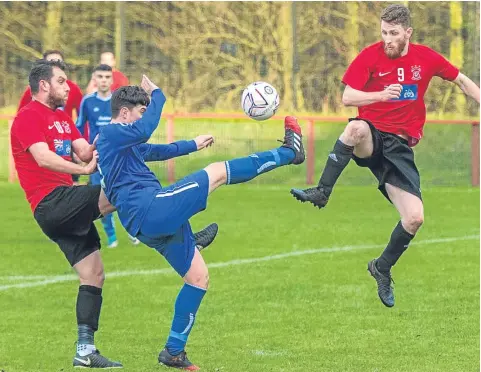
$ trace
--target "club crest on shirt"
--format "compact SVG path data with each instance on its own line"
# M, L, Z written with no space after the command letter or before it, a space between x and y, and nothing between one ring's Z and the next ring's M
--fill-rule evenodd
M417 65L413 65L415 66L411 66L411 72L413 73L412 78L412 80L418 81L416 80L421 80L421 74L420 76L421 70L421 66Z

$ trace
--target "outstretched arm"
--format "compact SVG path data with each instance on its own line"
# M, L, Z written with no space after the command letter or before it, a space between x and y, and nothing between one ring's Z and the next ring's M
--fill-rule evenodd
M201 135L190 141L179 141L169 144L140 144L139 147L145 161L162 161L181 156L186 155L212 145L214 138L210 135Z
M139 148L145 161L162 161L181 156L197 151L197 147L194 141L180 141L169 144L143 144L139 145Z
M466 95L471 97L479 103L480 103L480 88L469 78L460 72L457 77L453 82L460 87L460 88Z

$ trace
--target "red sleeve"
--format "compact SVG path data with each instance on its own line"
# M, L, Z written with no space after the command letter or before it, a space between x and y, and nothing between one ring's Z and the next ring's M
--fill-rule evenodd
M368 81L370 77L370 65L369 61L373 60L374 56L371 57L367 54L371 54L367 50L363 50L350 64L341 81L346 85L348 85L354 89L358 90L362 90Z
M76 111L77 116L79 116L80 108L81 101L83 96L82 92L78 85L72 82L70 86L71 89L69 94L73 95L72 96L72 103L73 107Z
M22 96L18 106L17 112L31 101L32 99L30 88L31 87L27 87Z
M121 86L125 86L129 85L129 80L123 73L119 71L120 79L119 78Z
M440 54L433 50L431 50L432 54L430 60L434 67L434 76L438 76L445 80L452 81L456 79L459 73L459 69L453 65L445 58Z
M113 78L112 91L113 91L123 86L129 85L129 81L127 77L121 72L117 70L113 72Z
M12 125L12 135L17 138L21 146L23 151L25 151L32 145L36 143L43 142L47 143L45 135L41 128L40 121L44 119L33 111L28 109L26 111L22 111L19 115L16 116Z

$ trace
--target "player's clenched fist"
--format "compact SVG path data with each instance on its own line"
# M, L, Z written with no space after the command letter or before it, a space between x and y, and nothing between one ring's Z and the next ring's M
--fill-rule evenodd
M93 151L93 156L90 162L84 166L84 174L88 175L96 172L97 170L98 154L97 150Z
M388 101L392 99L396 99L400 97L402 90L402 85L400 84L390 84L384 91L380 92L380 102L384 102Z

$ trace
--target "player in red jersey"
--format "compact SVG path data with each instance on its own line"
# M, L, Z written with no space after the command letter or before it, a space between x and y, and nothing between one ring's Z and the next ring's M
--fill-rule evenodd
M426 46L409 42L413 32L409 9L401 5L389 5L381 14L382 41L367 47L357 56L348 68L342 80L346 86L343 96L343 104L358 107L358 116L351 119L330 153L317 187L302 190L292 189L291 194L302 202L307 201L320 208L326 205L337 180L352 157L358 166L369 168L379 181L379 189L398 211L401 219L392 233L389 243L379 258L368 262L368 270L377 282L378 294L384 305L390 307L394 306L394 296L391 284L391 269L408 247L424 220L424 215L419 176L412 149L422 138L426 115L424 96L431 79L436 76L455 83L467 95L480 102L480 88L442 56Z
M70 89L67 101L61 109L70 117L73 118L73 111L75 110L77 117L79 113L81 101L83 97L82 92L78 85L71 80L67 80L67 83ZM64 61L64 57L62 52L58 50L49 50L43 53L43 59L48 61L53 60L57 60ZM29 85L25 90L22 96L18 107L17 112L26 105L32 100L32 95ZM72 180L77 184L80 176L76 175L72 175ZM88 139L88 125L86 125L86 134L84 138Z
M99 186L73 186L70 174L90 174L96 171L96 160L94 145L90 145L81 135L69 115L58 108L65 105L70 89L65 71L65 64L59 60L40 60L34 64L29 76L29 83L33 97L32 101L20 110L14 120L11 131L11 143L13 155L20 183L25 192L37 222L45 234L58 245L71 265L78 274L80 281L76 307L78 330L77 352L73 362L74 366L96 368L123 367L120 363L111 361L100 354L94 344L94 333L98 328L98 324L102 301L102 288L104 280L104 271L100 253L100 239L94 224L94 220L114 210L109 204ZM76 154L80 160L87 162L86 167L72 162L72 153Z

